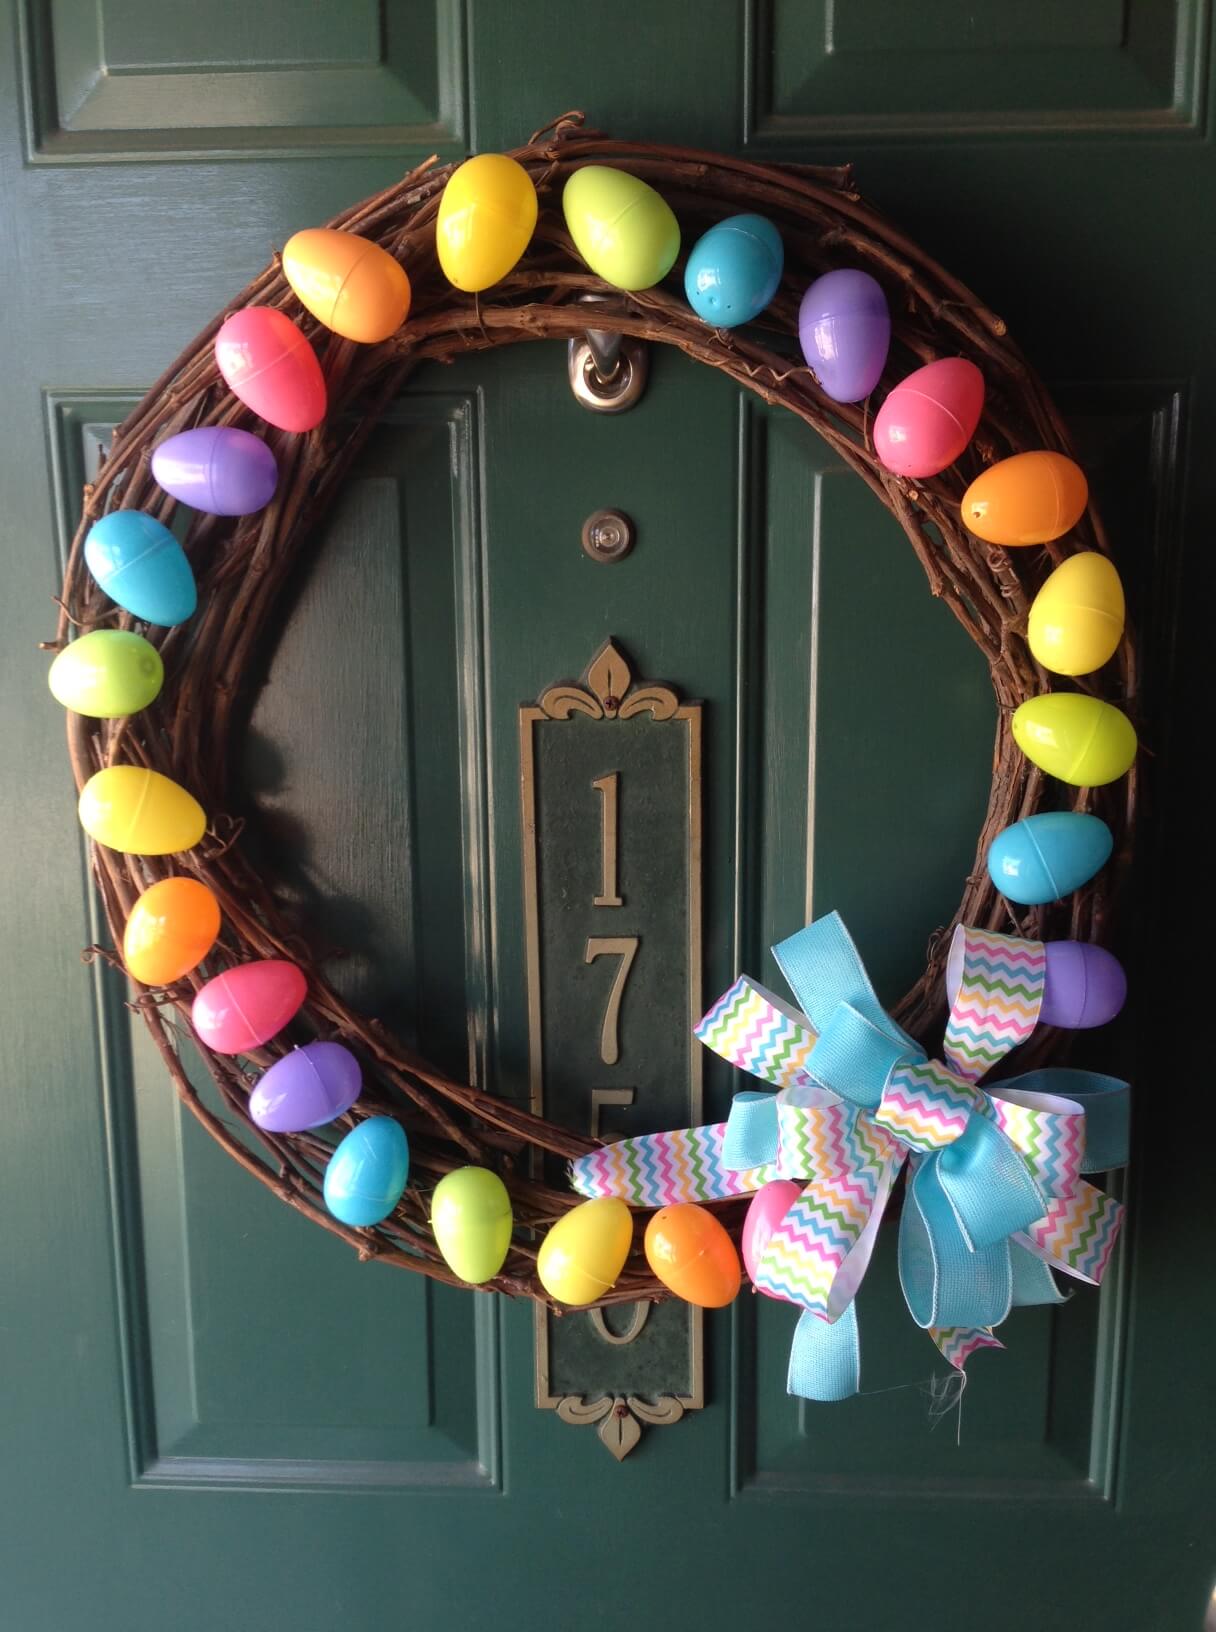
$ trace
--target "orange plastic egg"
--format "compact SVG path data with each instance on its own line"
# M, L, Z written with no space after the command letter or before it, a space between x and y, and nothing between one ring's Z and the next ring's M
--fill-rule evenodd
M153 885L139 897L127 921L123 943L123 958L130 975L147 986L163 986L179 979L198 966L207 955L218 937L221 919L219 905L212 891L204 884L191 878L173 877Z
M285 246L282 255L283 273L306 309L324 325L344 337L360 343L374 343L385 340L399 328L408 314L412 292L407 274L393 256L372 241L352 233L326 228L313 228L295 233Z
M662 1208L652 1216L645 1233L645 1254L653 1272L673 1293L690 1304L714 1308L727 1305L737 1296L741 1282L741 1266L737 1250L723 1226L712 1213L697 1204L685 1203Z
M1089 501L1086 477L1075 461L1057 452L1038 450L1015 455L996 463L970 483L961 503L962 518L969 531L989 543L1008 547L1041 545L1062 536L1078 523Z

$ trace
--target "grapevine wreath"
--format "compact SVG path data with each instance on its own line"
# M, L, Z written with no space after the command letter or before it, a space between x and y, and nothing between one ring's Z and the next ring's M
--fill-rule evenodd
M581 1198L545 1181L537 1153L569 1161L582 1195L704 1203L736 1243L744 1227L744 1197L763 1180L789 1175L769 1136L740 1126L700 1130L729 1169L732 1143L756 1150L740 1185L613 1189L607 1146L446 1076L339 997L285 915L274 880L245 853L235 744L252 705L251 682L275 636L281 595L376 420L421 365L523 340L578 338L588 326L583 296L597 296L596 328L673 346L810 424L900 522L930 584L986 658L999 710L991 789L974 865L949 929L931 936L925 973L889 1016L877 1021L948 1113L997 1123L1021 1151L1011 1118L1038 1114L971 1088L946 1035L953 1072L928 1063L941 1040L951 933L1026 962L1032 1014L991 1056L1018 1040L1021 1065L1038 1068L1060 1042L1054 1025L1035 1026L1043 982L1042 943L1056 936L1099 947L1109 938L1114 898L1128 860L1138 784L1134 763L1090 788L1047 776L1015 739L1010 720L1021 704L1059 693L1136 707L1136 641L1128 628L1105 666L1060 685L1030 649L1030 608L1047 577L1081 551L1110 559L1103 527L1091 504L1065 533L1017 550L980 539L963 521L963 495L981 474L1017 454L1073 451L1059 412L997 315L857 195L850 169L762 163L670 146L616 142L567 114L511 155L534 185L539 212L523 253L491 287L456 287L440 265L436 224L453 168L429 159L388 190L337 215L329 227L375 243L408 274L409 316L387 337L363 344L317 321L276 259L172 362L121 426L85 498L63 585L56 663L65 662L88 631L139 632L163 661L163 687L148 707L119 715L68 711L68 740L75 781L87 800L98 773L116 766L144 767L171 779L202 805L207 828L196 844L172 854L127 854L92 828L92 868L116 948L142 893L167 878L191 878L212 891L223 925L203 963L166 984L139 986L135 1001L183 1103L228 1155L281 1199L370 1259L462 1285L431 1230L431 1195L444 1176L470 1166L490 1169L504 1182L515 1222L506 1256L486 1287L560 1307L537 1273L540 1244ZM169 524L180 505L153 477L152 454L166 439L199 427L234 427L262 436L278 464L276 496L249 515L192 514L181 536L197 586L197 613L166 628L113 602L85 545L99 522L131 510ZM649 282L595 274L596 259L563 219L563 188L590 165L648 184L675 215L683 248L675 274ZM216 333L245 308L273 308L297 327L319 358L329 411L306 435L269 426L230 387L217 364ZM800 300L812 282L841 267L875 279L890 310L890 346L878 385L862 401L835 401L798 346ZM962 454L932 476L900 474L879 456L875 415L900 381L938 359L964 359L982 375L983 413ZM1041 812L1072 809L1103 819L1114 842L1110 861L1061 899L1020 906L998 888L985 858L1004 831ZM684 298L683 257L704 232L743 212L764 217L785 256L778 288L755 322L718 328ZM219 1053L191 1024L195 996L224 971L265 959L290 961L306 977L307 996L288 1027L259 1046ZM264 1072L307 1040L341 1041L356 1057L363 1081L358 1100L325 1126L275 1133L250 1116L251 1091ZM392 1119L408 1137L408 1183L387 1215L369 1225L346 1223L326 1206L324 1180L337 1142L370 1118ZM736 1002L756 1004L806 1052L824 1029L742 981L711 1012L699 1035L777 1088L780 1113L829 1102L815 1065L781 1075L709 1035ZM664 1296L675 1283L636 1246L596 1300L601 1306ZM202 1099L186 1067L189 1038L221 1100L222 1115ZM934 1307L923 1320L950 1359L961 1329ZM883 1122L882 1106L838 1104L854 1134ZM768 1288L829 1323L842 1309L781 1286ZM918 1182L928 1146L903 1130L900 1152ZM750 1094L742 1106L770 1116L773 1097ZM1036 1169L1049 1213L1062 1194Z

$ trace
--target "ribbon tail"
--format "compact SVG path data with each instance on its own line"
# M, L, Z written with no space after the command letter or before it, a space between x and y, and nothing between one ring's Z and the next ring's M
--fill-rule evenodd
M828 1323L807 1310L803 1311L796 1327L790 1353L787 1388L788 1394L815 1401L828 1402L846 1399L858 1392L860 1380L860 1353L858 1325L855 1304L851 1301L834 1322Z
M928 1330L928 1334L943 1356L956 1371L964 1374L967 1361L978 1350L986 1348L1004 1349L1005 1345L987 1328L960 1326L941 1327L931 1326Z
M640 1207L660 1207L681 1202L703 1202L750 1194L778 1175L774 1165L739 1171L728 1168L723 1157L728 1123L635 1137L614 1142L569 1163L569 1180L575 1191L586 1198L615 1197Z
M1099 1285L1107 1268L1124 1216L1123 1203L1081 1180L1071 1196L1051 1198L1046 1214L1025 1232L1014 1237L1016 1242L1053 1267L1090 1284Z

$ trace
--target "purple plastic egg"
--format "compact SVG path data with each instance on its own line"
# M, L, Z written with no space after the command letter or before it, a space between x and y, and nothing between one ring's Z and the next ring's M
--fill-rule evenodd
M348 1048L336 1042L316 1041L295 1050L275 1062L257 1083L248 1101L251 1118L259 1127L272 1132L293 1133L325 1125L350 1108L360 1096L362 1080L358 1061Z
M864 400L879 382L889 350L891 318L883 289L871 275L858 269L838 269L820 277L804 292L799 311L799 338L804 355L827 396L840 403Z
M272 500L278 481L278 469L274 453L260 437L235 427L202 426L179 433L161 442L152 455L152 474L160 486L178 500L202 512L224 516L241 516L257 512Z
M1126 975L1119 961L1104 948L1088 943L1065 940L1046 943L1046 975L1039 1023L1071 1029L1085 1029L1106 1024L1120 1012L1126 999L1127 987Z

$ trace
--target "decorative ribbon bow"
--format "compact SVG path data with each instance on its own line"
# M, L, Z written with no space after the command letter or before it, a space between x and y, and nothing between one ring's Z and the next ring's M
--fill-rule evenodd
M1117 1079L1065 1068L1037 1070L982 1090L977 1081L1013 1047L1030 1036L1038 1019L1047 967L1043 943L966 928L956 929L946 968L950 1013L943 1046L947 1064L934 1060L881 1008L843 921L833 912L772 949L804 1014L742 976L700 1021L695 1034L720 1056L779 1090L736 1094L727 1123L622 1140L571 1163L571 1183L584 1197L615 1196L644 1207L745 1195L775 1178L799 1178L806 1186L773 1231L755 1267L757 1287L802 1308L790 1358L789 1392L830 1401L858 1392L860 1363L854 1298L868 1266L885 1206L905 1161L910 1174L899 1234L899 1278L910 1313L959 1372L980 1347L1002 1347L991 1331L1015 1305L1062 1302L1051 1269L1099 1284L1121 1225L1123 1205L1080 1178L1126 1162L1130 1087Z

